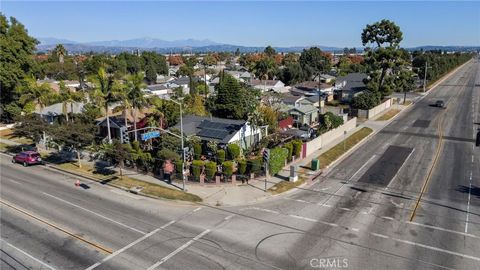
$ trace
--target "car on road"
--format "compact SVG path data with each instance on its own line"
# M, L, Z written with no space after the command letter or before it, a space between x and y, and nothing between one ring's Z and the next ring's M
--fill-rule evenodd
M435 105L436 107L445 108L445 105L443 100L437 100L435 103Z
M42 160L40 155L38 152L34 151L24 151L15 155L12 159L12 163L20 163L24 166L32 165L37 164L42 164Z

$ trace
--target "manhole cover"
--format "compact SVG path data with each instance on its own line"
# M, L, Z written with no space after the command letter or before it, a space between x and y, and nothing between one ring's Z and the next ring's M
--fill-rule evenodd
M417 120L413 123L413 127L417 127L426 128L429 126L430 122L430 120Z

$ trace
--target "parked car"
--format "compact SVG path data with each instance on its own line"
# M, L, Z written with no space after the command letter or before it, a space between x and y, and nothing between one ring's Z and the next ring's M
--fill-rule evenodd
M34 151L23 151L23 152L16 154L12 159L12 163L20 163L24 165L22 166L25 166L37 164L42 164L42 160L40 155L38 152Z

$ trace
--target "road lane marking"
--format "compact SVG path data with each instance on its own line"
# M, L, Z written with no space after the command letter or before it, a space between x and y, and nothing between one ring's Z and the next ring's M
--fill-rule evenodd
M146 234L147 233L142 231L122 223L115 220L109 218L103 215L97 213L88 209L84 208L80 206L65 200L50 194L43 192L41 192L45 195L65 203L72 206L80 209L97 216L116 224L124 227L131 230L142 234Z
M352 180L367 164L375 157L376 157L376 155L372 155L358 170L349 178L348 182Z
M386 216L383 216L381 218L383 219L392 220L393 222L394 218Z
M440 227L430 225L414 222L407 221L406 223L409 224L423 227L438 230L452 233L466 236L474 238L480 238L480 236L475 235L461 232Z
M383 235L384 234L372 233L374 232L370 233L372 236L381 237L379 238L389 239L389 236Z
M156 268L183 250L188 247L193 243L201 238L210 232L210 229L206 229L206 230L196 236L191 240L187 242L186 243L175 250L148 268L146 269L148 270L152 270Z
M415 242L395 238L391 238L392 240L403 243L428 249L445 253L458 256L469 259L473 260L480 261L480 258L478 257L473 256L448 250L431 246L422 244Z
M54 270L56 269L46 263L34 257L26 252L15 246L9 243L3 239L0 238L0 242L1 241L10 247L25 255L35 261L39 263L49 269Z
M469 213L470 215L470 201L471 197L472 183L472 178L473 172L471 171L470 170L469 185L468 201L467 208L466 212L467 211L465 227L465 233L468 233Z
M279 214L279 212L273 210L261 208L255 207L247 207L249 208L245 208L241 210L256 210L270 213L275 214Z
M50 226L66 234L87 244L96 248L97 249L110 254L113 253L111 250L84 238L79 236L48 221L42 218L36 216L18 207L6 202L5 201L0 199L0 203L1 203L28 216L40 222Z
M162 229L161 227L154 230L149 233L144 235L133 242L114 252L100 261L85 269L86 270L91 270L104 263L121 253L133 246L144 240L149 237L161 230ZM167 225L169 225L173 223L172 221L166 224Z

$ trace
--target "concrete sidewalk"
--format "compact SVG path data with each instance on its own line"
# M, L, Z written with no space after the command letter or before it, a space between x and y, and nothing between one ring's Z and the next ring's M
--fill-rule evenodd
M243 183L238 180L236 185L229 183L223 183L219 185L211 184L200 185L199 183L187 182L186 190L191 193L201 197L205 203L213 205L221 205L228 206L252 204L269 198L273 196L271 192L265 192L265 178L260 178ZM288 180L290 169L290 165L297 165L300 167L310 167L311 160L316 158L336 145L344 140L338 140L328 144L317 150L305 158L290 164L283 168L277 176L271 176L266 183L266 188L268 189L280 182ZM365 121L352 130L347 133L346 137L348 137L362 128L367 127L371 128L373 132L369 137L381 130L399 115L404 112L407 107L402 105L395 104L390 108L395 109L401 109L401 112L388 121L376 121L373 119ZM160 185L170 188L181 190L183 186L182 182L175 181L171 184L147 174L130 170L124 170L124 175L135 179ZM353 151L368 140L368 138L363 140L352 148L345 154L334 162L331 166L338 162L344 157ZM18 143L5 139L0 139L0 142L11 145L17 145ZM315 173L311 171L303 175L311 180ZM304 186L313 183L310 181L306 181ZM108 167L118 172L118 168ZM84 161L91 165L94 164L90 161Z

